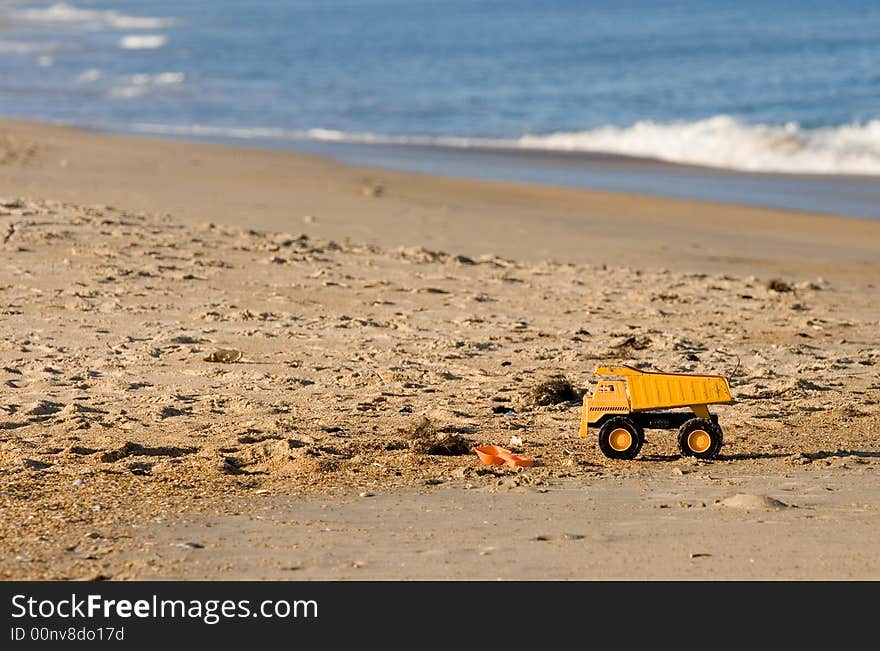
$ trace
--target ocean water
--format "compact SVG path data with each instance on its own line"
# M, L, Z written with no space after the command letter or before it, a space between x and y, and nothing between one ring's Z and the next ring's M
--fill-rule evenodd
M638 157L752 173L792 173L875 177L880 174L880 4L874 0L741 0L737 2L625 0L193 0L38 2L0 2L0 115L54 121L115 131L276 144L342 143L399 148L601 153Z

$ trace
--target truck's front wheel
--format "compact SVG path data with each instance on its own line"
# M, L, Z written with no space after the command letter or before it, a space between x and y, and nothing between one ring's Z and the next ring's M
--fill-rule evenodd
M601 426L598 437L600 449L606 457L614 459L632 459L637 456L644 442L644 430L629 418L622 416L618 416L610 419Z
M678 437L679 448L683 456L691 456L703 459L716 458L722 446L722 431L719 425L708 419L694 418L687 421L680 427Z

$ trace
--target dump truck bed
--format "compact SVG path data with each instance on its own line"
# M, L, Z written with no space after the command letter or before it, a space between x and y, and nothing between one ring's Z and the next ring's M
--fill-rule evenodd
M663 409L703 405L733 403L727 379L722 376L714 375L695 375L668 373L648 372L626 366L601 367L595 371L599 374L623 376L626 382L632 411Z

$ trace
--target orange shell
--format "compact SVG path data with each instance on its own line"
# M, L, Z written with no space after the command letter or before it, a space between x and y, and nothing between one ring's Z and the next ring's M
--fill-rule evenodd
M533 463L532 459L521 455L517 455L506 449L498 446L490 445L475 447L474 449L483 464L488 466L497 465L506 465L510 467L530 467Z

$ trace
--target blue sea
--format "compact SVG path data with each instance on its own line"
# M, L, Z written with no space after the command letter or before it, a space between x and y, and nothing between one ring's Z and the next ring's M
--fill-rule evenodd
M864 0L811 1L485 0L102 0L61 3L0 1L0 115L77 125L110 131L288 147L397 168L730 200L880 217L876 183L880 170L880 2ZM610 156L687 165L698 178L714 179L715 185L681 183L679 171L649 164L615 168L602 162ZM713 169L739 173L722 180ZM812 184L801 181L804 175L822 175Z

